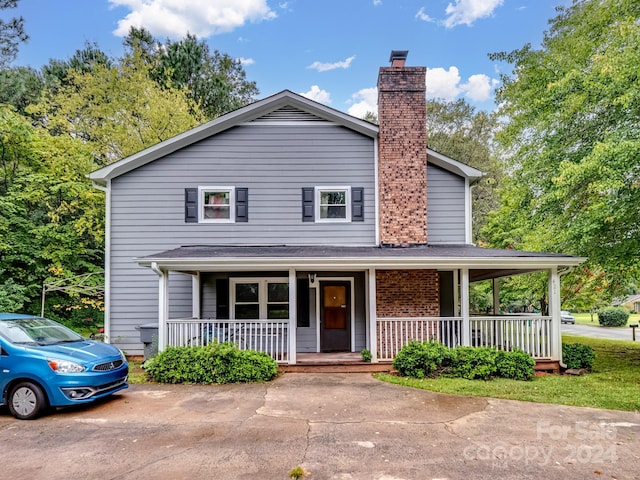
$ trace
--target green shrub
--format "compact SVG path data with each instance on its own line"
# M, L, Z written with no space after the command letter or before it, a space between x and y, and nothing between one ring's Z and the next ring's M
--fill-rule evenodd
M419 378L423 378L432 374L450 359L450 352L448 348L440 343L433 341L420 342L412 340L399 351L393 362L393 366L401 375Z
M453 349L454 356L451 375L471 380L476 379L488 379L494 376L497 371L496 359L499 351L488 347L472 347L460 346Z
M271 380L277 373L277 363L266 353L249 350L241 350L234 344L228 342L199 347L169 347L143 365L148 375L155 381L163 383L227 383L258 382Z
M372 354L371 351L365 348L361 350L361 357L364 362L371 362L372 358Z
M562 343L562 351L563 363L569 368L579 369L583 368L591 370L595 357L595 355L592 348L588 345L577 343Z
M629 313L626 309L619 307L608 307L598 312L598 321L601 326L610 327L620 327L626 325L629 317Z
M499 377L517 380L531 380L534 375L535 360L527 353L519 349L515 349L511 351L498 351L496 359L496 373Z

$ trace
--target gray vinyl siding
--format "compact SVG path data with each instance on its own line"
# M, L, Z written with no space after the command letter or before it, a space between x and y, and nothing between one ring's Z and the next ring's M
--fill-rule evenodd
M429 243L436 244L454 244L465 243L465 180L461 177L429 163L427 169L427 204L428 238Z
M137 325L158 321L158 278L150 269L139 267L132 259L187 245L207 244L230 245L375 245L375 208L374 140L341 126L320 122L302 125L257 123L238 126L180 150L113 179L111 183L110 339L130 354L142 354ZM184 190L199 186L223 186L246 187L249 193L249 221L245 223L185 223ZM318 223L302 222L301 188L330 185L364 187L364 222L336 223ZM191 317L191 275L170 274L170 318ZM212 306L205 302L202 314L209 317ZM215 283L206 287L215 290Z

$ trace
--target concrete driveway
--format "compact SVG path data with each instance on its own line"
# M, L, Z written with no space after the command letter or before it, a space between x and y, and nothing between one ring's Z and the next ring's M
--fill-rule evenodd
M289 470L299 465L309 472L308 479L541 479L631 479L640 477L640 414L633 413L444 395L381 383L367 374L295 374L289 373L268 384L250 385L199 386L135 385L108 400L86 408L65 410L34 421L16 421L5 410L0 414L1 478L22 479L287 479Z

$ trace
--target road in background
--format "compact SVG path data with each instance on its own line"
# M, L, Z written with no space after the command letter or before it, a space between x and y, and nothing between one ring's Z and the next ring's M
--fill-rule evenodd
M622 327L618 328L595 326L576 324L562 324L561 328L563 334L582 336L594 338L599 338L621 340L632 340L632 329L629 327ZM636 340L640 342L640 329L636 329Z

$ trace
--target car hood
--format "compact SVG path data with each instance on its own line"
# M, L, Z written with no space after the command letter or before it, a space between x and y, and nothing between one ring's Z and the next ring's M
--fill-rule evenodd
M82 341L35 347L28 347L48 356L53 356L64 357L73 359L77 361L89 363L100 360L104 360L114 356L119 356L121 351L112 345L90 340L82 340Z

